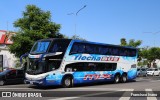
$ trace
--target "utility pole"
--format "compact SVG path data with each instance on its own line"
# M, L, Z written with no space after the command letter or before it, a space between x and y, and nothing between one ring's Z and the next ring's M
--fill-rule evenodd
M76 29L77 31L76 27L77 29L76 21L76 17L79 15L77 14L87 6L85 4L83 7L79 9L76 13L69 13L66 15L74 15L74 21L75 19L74 24L74 32L75 30L74 34L76 35Z

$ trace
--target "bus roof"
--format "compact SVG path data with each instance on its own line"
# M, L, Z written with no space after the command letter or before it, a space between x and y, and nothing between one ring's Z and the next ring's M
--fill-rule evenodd
M71 39L57 38L50 38L46 39L42 39L37 41L44 41L51 40L51 41L55 40L68 41L66 40L71 41L78 42L87 43L101 45L105 45L119 47L128 48L133 49L137 49L137 48L129 46L123 46L111 44L101 43L88 41L75 39Z
M50 41L57 40L63 40L61 41L66 40L71 40L73 39L69 39L59 38L49 38L45 39L41 39L37 41L43 41L52 40Z
M129 46L123 46L111 44L101 43L88 41L80 40L74 40L76 39L72 40L72 41L85 43L95 44L100 45L105 45L118 47L128 48L133 49L137 49L137 48Z

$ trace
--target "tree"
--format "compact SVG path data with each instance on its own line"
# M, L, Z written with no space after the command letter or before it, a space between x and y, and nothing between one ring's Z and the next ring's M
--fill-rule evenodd
M23 16L14 22L14 27L18 28L19 30L16 35L12 37L12 39L14 42L14 44L9 46L9 49L13 54L14 52L15 56L19 57L23 54L30 51L31 48L35 41L40 40L38 39L51 38L63 38L63 35L59 33L58 33L60 29L60 24L57 24L51 21L51 13L48 11L44 11L34 5L27 5L25 11L23 12Z
M157 60L155 59L160 59L160 48L154 47L152 49L151 47L148 51L148 57L147 55L148 60L153 61Z
M130 39L128 43L127 42L125 38L121 38L120 42L122 43L119 45L124 46L128 46L137 47L141 45L142 43L142 41L140 40L135 41L134 39Z
M136 40L133 39L129 40L128 46L137 47L141 45L142 43L142 41L140 40L134 41Z
M156 47L151 47L153 48L142 49L141 51L141 55L142 57L147 59L148 61L148 65L150 68L152 61L154 64L156 59L160 59L160 48ZM156 67L155 65L154 67Z
M80 37L81 36L75 35L74 35L70 38L73 39L84 40L85 42L85 39Z
M127 43L125 38L121 38L120 42L121 40L121 46L126 46L127 44Z

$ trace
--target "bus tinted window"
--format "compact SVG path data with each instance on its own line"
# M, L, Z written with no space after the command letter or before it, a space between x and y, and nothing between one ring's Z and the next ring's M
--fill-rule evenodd
M37 42L36 42L31 50L31 53L42 53L46 52L49 46L50 42L51 41L39 41Z
M68 44L63 42L55 42L52 46L50 50L50 52L54 53L55 52L65 52L66 48L67 48Z
M112 50L112 55L119 55L119 51L117 47L114 47Z
M103 45L92 44L86 43L74 43L70 52L70 54L82 53L93 54L106 55L121 56L128 56L132 57L136 56L136 49L134 49L122 47Z
M116 70L117 64L115 63L96 63L88 62L90 63L86 62L82 62L84 63L81 62L79 63L74 63L66 65L65 70L67 72L73 72L77 71L75 72L86 71L112 71Z
M106 55L108 51L108 50L109 49L102 46L97 47L99 48L99 54L104 55Z
M85 51L85 45L83 44L78 43L74 43L74 45L72 47L70 54L80 53L84 53Z
M92 54L97 54L97 50L96 45L88 44L86 44L85 47L85 53Z
M79 44L78 47L78 53L84 53L85 51L85 45L83 44Z

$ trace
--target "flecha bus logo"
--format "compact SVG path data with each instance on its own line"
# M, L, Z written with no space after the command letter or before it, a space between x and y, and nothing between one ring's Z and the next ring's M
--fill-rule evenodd
M74 60L81 60L94 61L119 61L120 58L119 57L109 56L100 57L94 56L86 56L79 55L75 56Z

